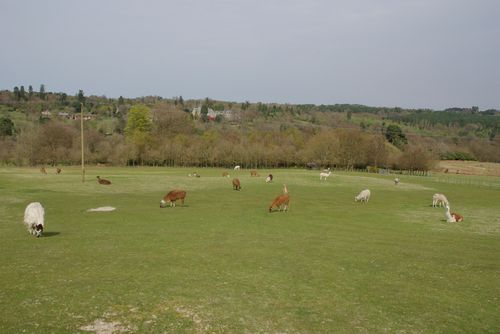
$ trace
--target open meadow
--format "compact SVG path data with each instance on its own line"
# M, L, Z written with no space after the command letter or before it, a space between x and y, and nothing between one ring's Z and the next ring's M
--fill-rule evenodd
M49 167L45 176L36 168L0 168L0 333L368 333L500 333L500 181L499 177L454 175L422 176L400 176L402 182L396 186L391 175L335 172L324 181L319 181L319 171L296 169L259 170L260 177L251 177L247 168L240 171L196 168L117 168L87 167L86 182L82 184L79 167L66 167L59 176ZM21 222L27 203L40 201L45 209L45 230L41 239L30 236ZM466 217L462 223L446 223L444 209L431 207L432 195L437 192L446 194L453 210ZM160 199L173 188L185 189L187 193L185 206L159 208ZM291 199L289 212L267 212L271 201L282 192L283 184L287 185ZM353 197L366 187L372 191L369 203L355 202ZM114 212L87 212L91 207L116 206ZM241 191L232 190L231 181L234 176L241 180ZM112 185L104 186L97 183L96 175L111 180ZM274 182L266 184L264 180L268 173L274 174ZM222 177L222 171L229 171L231 178ZM187 176L196 171L200 178Z

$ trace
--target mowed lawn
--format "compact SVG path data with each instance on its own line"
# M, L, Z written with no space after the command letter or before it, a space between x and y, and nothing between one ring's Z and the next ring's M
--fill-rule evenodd
M259 170L260 177L250 177L250 170L230 171L230 178L222 178L223 169L179 168L87 168L86 182L82 183L79 168L75 167L56 175L51 167L44 176L36 168L0 168L0 333L138 333L500 333L500 180L481 177L475 185L473 176L466 176L468 184L438 182L438 178L401 176L401 183L395 187L392 176L355 173L334 173L325 181L319 181L319 172L299 169ZM25 206L37 200L45 207L46 228L43 237L37 239L29 235L22 223ZM466 217L463 223L446 223L443 208L431 208L432 195L437 192L446 194L453 210ZM175 187L187 190L186 205L161 209L159 203L164 194ZM267 212L272 199L281 193L284 182L288 187L291 198L289 213ZM356 203L353 196L368 187L373 195L368 204ZM86 212L99 206L115 206L115 212ZM241 178L242 191L232 191L231 178ZM112 186L101 186L96 181L97 174L112 181ZM274 183L266 184L264 180L269 171L274 174ZM201 178L188 177L195 170Z

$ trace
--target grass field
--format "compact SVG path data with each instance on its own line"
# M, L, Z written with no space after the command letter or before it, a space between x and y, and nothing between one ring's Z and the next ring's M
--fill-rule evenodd
M319 172L296 169L260 171L261 178L251 178L248 170L230 173L241 178L241 192L232 191L231 178L221 178L222 169L120 168L87 168L87 182L82 183L79 168L65 168L59 176L50 168L45 176L36 169L0 168L0 333L375 333L500 333L500 178L489 177L489 186L435 182L432 177L402 176L400 185L395 187L390 176L336 172L324 182L319 182ZM46 213L46 228L43 237L37 239L29 235L22 224L24 209L32 201L42 202ZM443 208L431 208L431 197L436 191L446 194L453 210L465 216L464 223L446 224ZM187 189L186 206L159 209L159 201L167 191L174 188ZM291 197L290 210L286 213L266 211L272 199L281 193L283 183L287 184ZM368 204L354 203L354 195L368 187L373 195ZM115 212L89 212L85 210L102 206L115 206ZM111 186L102 186L95 181L97 174L114 182ZM265 185L264 178L268 172L273 172L275 183ZM193 170L201 174L200 178L187 177Z

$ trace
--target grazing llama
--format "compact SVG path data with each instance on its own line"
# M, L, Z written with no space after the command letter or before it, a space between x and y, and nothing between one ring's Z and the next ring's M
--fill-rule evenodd
M332 171L324 172L324 171L320 173L320 180L326 180L326 178L330 176L331 172Z
M238 165L234 167L234 170L239 170L242 168L240 167L242 166Z
M181 200L181 204L184 205L184 201L186 196L186 191L177 189L171 191L164 196L164 197L160 202L160 208L165 208L168 202L170 207L174 207L176 206L175 202L178 200Z
M432 206L435 207L439 206L440 207L445 206L450 203L449 202L444 194L441 194L437 193L433 195L432 200Z
M269 212L272 212L273 208L275 208L279 210L280 211L286 212L287 211L289 207L290 197L288 194L283 194L276 197L271 204L269 208Z
M269 183L273 181L273 176L274 175L270 174L266 177L266 183Z
M239 190L237 191L241 190L241 186L240 181L238 178L235 178L232 180L233 190Z
M250 173L250 176L253 177L255 176L256 177L260 176L256 170L252 170Z
M42 174L47 174L47 172L45 168L43 166L42 168L41 166L40 171Z
M366 190L363 190L354 198L357 203L357 201L364 202L368 202L370 198L371 194L370 190L368 189L364 189Z
M461 222L464 220L463 216L460 215L456 213L451 213L449 203L446 203L445 206L445 214L447 218L447 222L450 223L457 222Z
M26 207L24 217L24 223L29 233L37 237L39 237L42 235L44 227L44 209L39 202L32 202Z
M110 180L100 178L100 176L97 176L97 180L99 184L106 185L111 185L111 181L108 181Z
M400 183L400 180L397 176L394 180L394 184L397 185Z
M230 177L229 173L227 172L223 172L222 175L224 177Z

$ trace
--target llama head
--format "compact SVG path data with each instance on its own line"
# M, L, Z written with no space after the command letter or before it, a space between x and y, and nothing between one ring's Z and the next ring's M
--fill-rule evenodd
M42 235L43 231L43 225L41 224L37 224L34 229L33 232L33 233L36 237L40 237Z
M162 199L160 202L160 208L164 208L166 205L166 201Z

